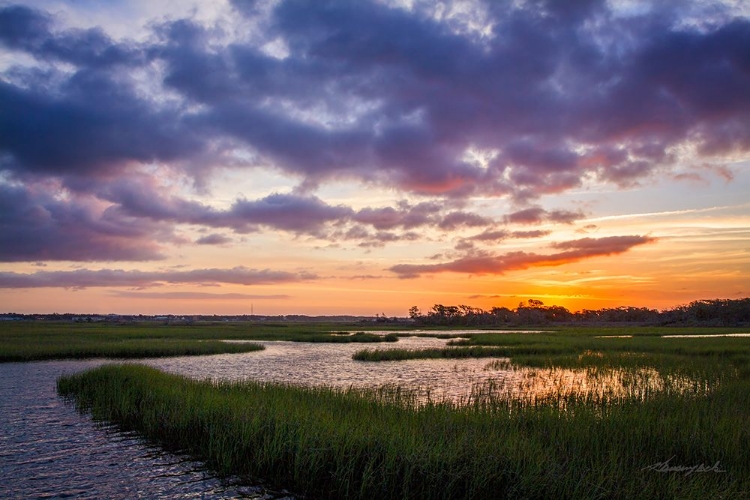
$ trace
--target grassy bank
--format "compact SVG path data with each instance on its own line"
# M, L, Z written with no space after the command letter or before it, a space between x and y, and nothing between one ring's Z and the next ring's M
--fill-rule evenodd
M331 331L342 325L302 325L235 323L225 323L185 325L172 325L160 323L147 323L121 324L19 321L15 322L0 322L0 362L71 358L79 359L95 357L118 358L130 358L234 353L247 352L263 348L257 344L226 343L219 340L280 340L306 342L393 342L399 338L394 334L380 335L363 332L344 334Z
M748 328L661 328L657 327L605 328L582 327L537 333L499 333L487 332L449 341L447 348L416 350L399 349L393 350L364 349L355 353L352 358L363 361L394 361L410 359L424 359L478 357L508 357L517 365L540 367L554 367L583 368L591 366L655 366L666 370L684 364L734 366L742 369L750 365L750 338L720 336L727 334L748 332ZM668 338L667 335L687 335L687 338ZM715 335L709 339L699 335Z
M660 392L641 400L611 400L593 397L571 397L564 412L555 401L484 400L462 408L436 403L416 408L407 394L394 390L340 390L295 387L263 383L214 383L193 381L142 366L107 366L58 380L59 394L76 400L80 409L92 412L95 418L119 423L169 447L188 451L206 460L216 471L262 478L300 493L323 498L690 498L749 498L750 486L750 384L746 379L728 378L707 394ZM704 466L705 472L661 471L655 464L668 461L666 468Z

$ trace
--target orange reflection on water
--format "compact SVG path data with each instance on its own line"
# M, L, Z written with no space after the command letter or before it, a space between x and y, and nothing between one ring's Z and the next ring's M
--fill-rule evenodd
M476 386L471 398L483 400L511 399L530 403L557 402L562 405L574 399L599 402L631 399L642 400L658 393L688 393L702 395L706 395L714 384L682 375L669 374L663 375L653 367L625 368L607 368L599 367L577 368L534 368L513 366L508 360L497 360L486 364L485 369L489 371L496 371L496 375L486 382Z
M572 398L600 401L636 398L642 399L663 391L689 392L698 395L706 393L716 384L676 375L662 375L653 367L634 367L615 369L609 367L567 368L534 368L513 366L507 358L429 359L416 359L401 361L367 362L353 360L352 355L363 348L361 344L324 344L277 341L257 341L265 346L265 350L251 353L192 357L160 358L141 361L168 371L199 379L254 380L305 386L327 386L341 389L396 390L407 403L419 404L444 401L460 405L497 401L518 401L532 403L547 401L563 406ZM400 348L417 350L446 347L447 338L421 337L407 337L377 347L384 350ZM581 354L585 358L596 358L599 353L591 351Z

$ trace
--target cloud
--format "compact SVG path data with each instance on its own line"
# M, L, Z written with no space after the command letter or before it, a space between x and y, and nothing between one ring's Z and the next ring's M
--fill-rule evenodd
M481 233L466 238L467 240L489 242L498 242L511 237L511 232L504 230L496 230L488 229Z
M195 241L196 243L202 245L223 245L229 243L233 241L232 239L223 235L214 233L209 235L204 236Z
M87 29L72 28L61 15L21 5L0 6L0 43L4 52L0 81L0 183L3 199L0 261L72 260L139 261L162 258L177 224L245 233L272 229L324 238L337 234L359 234L366 245L402 239L421 227L448 231L487 228L471 241L500 241L502 235L491 218L449 205L480 196L533 204L506 217L509 224L573 223L584 216L580 211L547 210L535 205L541 197L576 189L586 180L630 187L663 172L704 164L731 181L727 164L750 154L750 99L750 19L730 2L657 2L642 10L627 9L617 2L480 2L467 11L447 9L441 18L431 2L418 2L408 9L380 1L306 2L283 0L267 4L234 2L234 16L217 27L193 18L149 20L145 35L136 41L111 35L104 26ZM193 180L196 188L208 190L212 173L223 168L245 169L249 177L260 166L308 189L250 199L240 198L223 210L162 190L158 180L164 173ZM312 188L341 179L383 188L416 202L354 209L313 195Z
M528 2L511 7L485 4L484 21L492 30L482 38L456 30L456 19L435 19L421 9L406 10L375 2L303 3L283 0L276 5L255 39L220 41L216 31L185 18L156 25L148 42L115 41L101 29L64 29L53 16L27 7L9 6L0 10L0 41L11 51L25 53L40 61L60 61L73 66L72 73L51 69L47 77L27 71L0 85L2 149L7 156L6 169L55 175L116 173L128 163L177 162L207 152L212 141L231 141L290 174L316 181L342 177L376 182L427 195L511 194L524 199L577 187L587 175L621 184L631 183L676 160L667 152L682 144L697 143L700 155L711 156L750 149L747 114L749 20L717 8L710 24L679 22L700 4L688 3L682 10L657 6L630 17L618 15L615 4L585 3L586 8L561 8L555 3ZM471 146L500 151L485 169L461 159ZM154 94L143 95L132 69L147 70L158 62L165 72L149 73ZM283 59L264 52L255 40L282 40L288 53ZM256 16L261 11L242 7L239 15ZM175 92L179 99L161 99L158 93Z
M521 239L531 239L543 237L551 234L553 232L548 230L532 230L528 231L514 231L510 233L510 238Z
M362 241L358 244L361 248L370 248L383 247L388 243L404 241L414 241L420 239L421 235L415 232L396 233L385 231L379 231L374 234L368 234L361 236Z
M372 225L375 229L382 230L388 230L397 228L412 229L422 226L429 225L439 222L439 214L441 211L441 205L433 202L425 202L414 205L411 205L407 202L403 201L397 204L397 208L389 207L373 208L369 207L361 209L352 216L353 220L360 223Z
M258 230L262 227L298 233L316 234L328 223L347 220L354 213L352 209L343 205L333 206L314 196L276 193L255 200L237 199L227 210L218 210L204 204L183 199L179 197L159 195L159 187L146 181L142 182L123 181L102 186L99 191L100 197L117 204L113 210L131 216L175 223L191 224L216 228L229 228L239 233L245 233Z
M549 230L513 231L488 229L481 233L466 238L465 240L485 242L498 242L507 239L531 239L545 237L553 232Z
M531 225L540 224L544 222L549 222L567 224L571 224L576 220L583 218L584 214L579 211L556 210L548 211L540 207L531 207L509 214L506 218L506 222L517 224Z
M6 262L52 260L89 261L100 260L109 261L122 260L139 261L163 259L162 247L154 241L159 234L164 241L173 238L170 230L157 224L148 224L144 221L120 216L93 200L66 199L57 197L45 189L28 189L0 184L0 261Z
M586 238L553 244L552 247L564 251L550 254L543 254L524 252L512 252L500 255L482 251L473 251L465 256L453 261L434 264L401 264L392 266L389 270L397 274L402 278L414 278L424 274L451 272L471 274L504 274L505 272L543 266L556 266L579 261L584 259L623 253L634 247L655 241L655 238L647 236L616 236L596 239L592 238Z
M205 145L183 122L179 110L166 107L162 109L136 95L114 75L99 71L81 70L70 78L60 90L50 90L41 76L29 75L26 87L0 81L0 106L4 111L0 116L0 152L3 158L0 167L21 178L28 175L54 176L60 178L93 176L102 177L120 174L132 164L148 164L154 162L171 162L186 159L201 152Z
M237 199L227 210L218 210L206 205L172 196L158 195L163 189L146 180L135 181L129 180L103 185L98 192L102 198L117 204L113 209L129 216L218 228L229 228L240 233L255 231L264 228L327 237L325 227L353 224L343 236L347 239L372 238L366 226L374 228L379 233L386 234L395 229L409 230L427 226L449 231L462 227L477 227L493 224L492 219L465 211L452 211L445 213L442 206L433 202L424 202L413 205L405 201L398 202L395 207L368 207L356 210L344 205L330 205L316 196L293 193L276 193L255 200Z
M370 280L383 279L384 277L385 276L377 275L372 275L368 274L366 275L357 275L351 276L347 279L354 280L365 280L369 281Z
M279 194L274 194L262 199L253 201L241 200L236 201L229 210L228 219L237 221L241 224L261 224L284 230L314 232L324 223L339 220L351 214L351 209L342 205L336 206L329 205L316 197L301 197L293 195Z
M39 271L29 274L10 272L0 272L0 288L40 288L47 287L80 289L92 287L136 287L145 288L159 286L166 284L213 284L258 285L297 282L317 279L316 275L304 272L295 273L265 269L259 270L240 266L232 268L224 269L217 268L199 269L184 271L147 271L112 269L93 270L83 269L71 271Z
M552 247L558 249L566 250L570 254L574 254L578 252L583 255L591 254L598 255L608 255L622 253L634 246L652 242L656 239L648 236L610 236L612 237L594 238L584 238L570 241L553 243Z
M440 228L447 231L451 231L461 227L478 227L490 225L494 222L489 218L472 213L469 213L461 211L455 211L447 214L439 224Z
M0 43L11 49L24 51L44 60L57 60L89 68L106 67L118 64L143 64L145 55L136 44L117 44L99 28L85 30L75 29L68 29L58 33L53 32L54 23L52 16L25 6L16 5L0 9Z
M365 208L356 211L344 205L330 205L314 195L276 193L253 200L239 198L226 209L217 209L203 203L189 200L173 194L170 188L143 174L137 174L121 180L85 180L74 189L61 188L58 183L40 183L14 186L0 182L0 205L3 209L0 222L1 261L67 260L78 261L135 261L162 259L167 245L188 242L174 234L175 225L184 224L216 229L229 229L239 234L265 230L284 231L297 235L304 234L326 239L360 240L365 247L382 246L390 242L417 240L419 236L413 229L426 226L448 231L463 227L474 227L491 224L492 220L467 211L447 211L433 202L414 204L399 202L396 207ZM227 236L211 232L194 242L203 245L224 245L234 241Z
M109 294L114 296L131 299L146 299L169 300L272 300L278 300L289 299L290 295L278 294L270 294L266 295L256 294L230 293L213 293L191 292L157 292L125 291L115 290Z

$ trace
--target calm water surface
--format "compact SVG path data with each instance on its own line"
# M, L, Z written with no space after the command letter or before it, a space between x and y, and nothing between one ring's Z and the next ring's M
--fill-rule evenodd
M267 490L260 486L244 485L235 480L220 480L196 462L149 445L136 435L94 423L89 416L80 414L56 394L56 379L61 375L80 371L109 362L105 360L0 363L0 498L163 498L172 499L205 498L281 498L287 494ZM445 346L446 339L410 337L388 344L316 344L285 342L258 342L267 347L264 351L242 354L150 359L137 361L171 372L199 379L258 380L341 387L374 387L391 384L414 389L424 398L466 401L479 388L491 384L495 391L515 397L542 397L546 395L575 392L596 392L610 394L632 393L642 387L658 387L660 377L654 372L619 374L593 377L585 370L547 370L513 369L501 360L476 359L375 362L352 361L351 354L360 349L424 348Z
M200 357L184 357L143 360L142 362L164 370L198 379L255 380L292 383L302 385L321 385L337 387L376 387L384 385L396 385L414 390L423 398L429 397L433 400L447 399L458 403L467 402L475 394L487 395L490 386L493 394L530 400L556 395L583 393L613 396L638 395L663 388L666 382L674 385L674 381L666 381L653 369L623 372L579 369L537 369L512 367L507 363L508 359L440 359L370 362L352 361L352 353L364 349L416 349L445 347L447 339L424 337L405 337L394 343L364 344L317 344L271 341L258 341L267 348L258 352Z
M207 378L233 380L249 379L292 383L303 385L322 385L338 387L374 387L390 384L428 391L437 398L446 397L457 400L469 395L475 383L512 374L484 370L488 363L488 359L436 360L412 360L393 362L364 362L351 360L353 352L364 349L383 349L404 348L413 349L445 347L447 340L435 338L405 337L394 343L363 344L359 343L339 344L262 341L256 342L265 346L264 351L241 354L217 355L202 358L186 357L146 360L142 362L167 371L199 379Z
M95 499L201 499L246 498L284 498L285 494L266 490L261 486L239 484L236 480L220 480L204 468L200 462L166 452L149 444L132 433L121 432L114 427L95 424L89 416L79 414L72 405L66 403L56 395L56 380L60 375L76 372L99 365L105 361L55 361L24 363L0 363L0 499L53 499L72 498Z

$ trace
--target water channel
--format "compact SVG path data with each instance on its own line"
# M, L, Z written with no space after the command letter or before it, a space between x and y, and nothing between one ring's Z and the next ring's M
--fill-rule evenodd
M103 360L0 363L0 498L164 498L169 499L208 498L284 498L287 494L255 485L242 484L236 480L219 479L197 462L187 457L174 455L151 445L132 433L124 433L113 427L94 422L57 396L55 386L57 377L113 361ZM374 387L391 384L416 390L426 397L465 402L477 388L490 382L504 394L547 394L576 391L632 391L637 384L612 376L592 382L585 371L513 369L502 362L485 359L427 360L370 363L353 361L350 355L366 346L359 344L316 344L285 342L259 342L267 348L263 351L243 354L147 359L137 361L171 372L199 379L246 379L344 387ZM392 344L377 344L377 349L443 347L446 339L411 337ZM653 374L646 373L642 376L653 381Z

